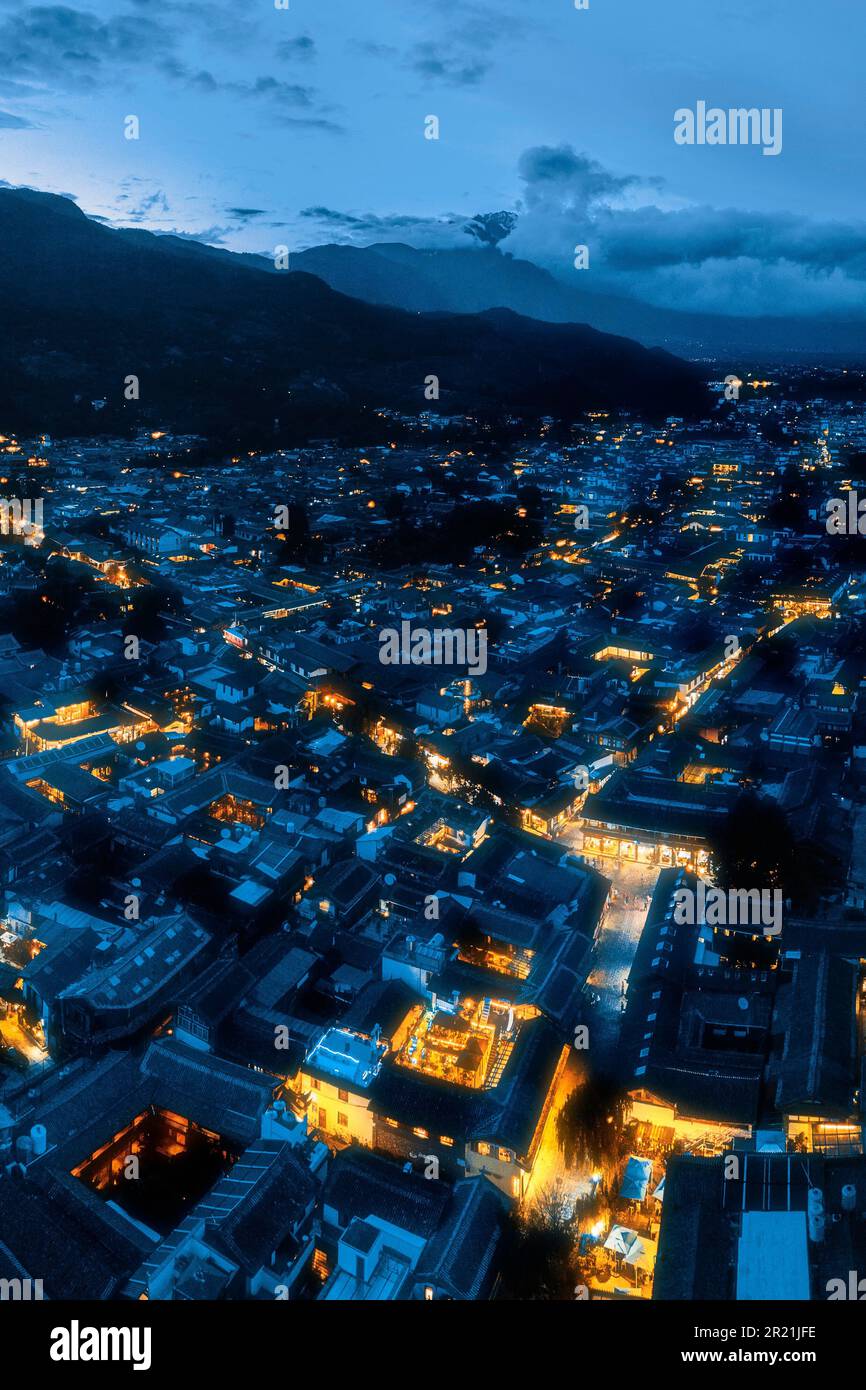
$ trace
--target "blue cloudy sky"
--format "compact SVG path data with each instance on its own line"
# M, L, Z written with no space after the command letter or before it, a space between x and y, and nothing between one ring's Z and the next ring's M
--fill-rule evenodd
M74 0L54 6L0 0L0 179L73 195L84 209L113 223L188 234L231 248L257 251L335 241L404 240L417 245L469 244L461 227L473 213L508 208L521 213L505 249L536 259L567 278L576 242L591 246L597 287L613 288L664 304L745 312L866 310L866 141L863 137L865 11L857 0L592 0L584 12L566 0L294 0L283 10L271 0ZM783 112L783 150L773 159L754 147L684 147L673 142L674 111L700 101L720 107L780 107ZM424 140L424 118L436 114L441 139ZM140 119L140 140L124 139L124 117Z

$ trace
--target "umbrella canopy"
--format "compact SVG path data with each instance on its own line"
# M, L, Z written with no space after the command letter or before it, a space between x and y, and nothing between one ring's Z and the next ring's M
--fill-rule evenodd
M604 1243L604 1248L622 1256L626 1255L634 1242L639 1240L637 1232L620 1225L614 1225Z
M628 1160L620 1189L619 1196L625 1200L642 1201L645 1197L652 1178L652 1159L631 1156Z
M614 1225L604 1244L604 1248L621 1255L625 1263L650 1272L654 1267L656 1251L656 1242L647 1237L640 1237L637 1232L619 1225Z
M647 1237L640 1237L634 1244L629 1252L624 1258L627 1263L650 1274L654 1270L657 1248L657 1243Z

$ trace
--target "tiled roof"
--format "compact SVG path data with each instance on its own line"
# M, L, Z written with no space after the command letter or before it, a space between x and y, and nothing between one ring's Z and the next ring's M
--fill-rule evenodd
M475 1300L489 1293L495 1268L495 1255L502 1236L506 1199L486 1178L479 1177L460 1180L454 1187L452 1200L445 1219L425 1249L416 1270L416 1282L430 1282L456 1299Z
M323 1197L324 1204L336 1210L341 1228L346 1228L355 1217L367 1218L373 1216L392 1223L419 1236L428 1237L434 1233L448 1204L447 1184L428 1181L418 1173L405 1173L399 1164L363 1150L350 1148L338 1153L334 1158Z

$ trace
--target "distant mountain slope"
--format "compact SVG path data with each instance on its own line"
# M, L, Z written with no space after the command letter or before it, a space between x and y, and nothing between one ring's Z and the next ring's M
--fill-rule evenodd
M645 344L692 356L774 353L785 356L826 353L850 354L853 361L866 357L866 326L862 319L773 317L754 318L666 310L623 296L593 291L592 271L574 272L572 285L536 265L490 248L417 249L401 243L376 243L364 248L329 244L292 255L292 268L315 274L339 291L373 302L421 311L479 312L491 307L506 307L528 317L555 322L585 322L603 331L624 334Z
M282 417L309 406L425 408L424 378L439 377L443 412L498 410L569 414L585 408L628 407L654 414L688 413L705 405L705 389L697 370L677 359L582 325L535 323L507 310L419 314L371 304L340 294L309 273L276 273L271 266L177 238L113 229L89 219L69 199L23 190L0 189L0 422L8 428L72 429L97 398L108 401L102 413L106 430L125 416L185 428L212 429ZM140 402L124 402L124 381L134 374L140 381Z

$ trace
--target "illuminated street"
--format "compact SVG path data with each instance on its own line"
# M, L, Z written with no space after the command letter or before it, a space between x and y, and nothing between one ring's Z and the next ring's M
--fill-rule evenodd
M593 953L587 987L601 997L589 1014L590 1044L594 1057L605 1070L605 1064L613 1061L619 1039L624 988L660 869L655 866L640 866L620 860L600 859L593 865L611 881L613 890L604 925ZM579 833L571 826L561 838L561 842L577 842Z
M20 1025L14 1013L0 1019L0 1036L5 1044L13 1048L32 1063L40 1063L46 1060L48 1055Z
M606 920L592 957L592 969L587 981L588 987L602 996L592 1013L590 1027L590 1042L603 1069L605 1063L613 1060L619 1039L624 991L658 873L656 867L640 868L630 865L617 866L612 870L606 863L601 871L611 878L617 897L610 902Z
M547 1190L556 1187L570 1197L577 1197L587 1190L587 1174L568 1169L565 1164L556 1138L556 1117L562 1105L571 1091L579 1083L580 1063L576 1054L572 1052L560 1080L545 1126L541 1142L526 1192L525 1201L531 1203Z
M613 883L616 896L612 898L601 934L593 952L587 986L600 996L599 1003L589 1011L589 1047L592 1060L604 1072L614 1061L621 1027L623 990L647 912L647 900L651 897L658 875L658 869L605 861L599 868ZM583 1195L588 1189L589 1172L578 1173L565 1167L555 1134L555 1115L579 1079L581 1065L580 1056L574 1052L562 1077L547 1122L527 1193L530 1202L546 1189L555 1185L570 1195Z

